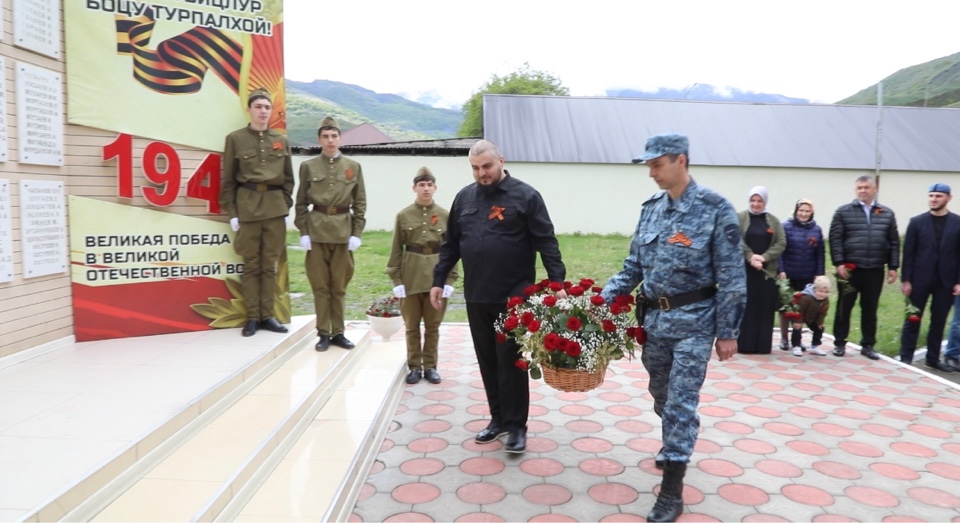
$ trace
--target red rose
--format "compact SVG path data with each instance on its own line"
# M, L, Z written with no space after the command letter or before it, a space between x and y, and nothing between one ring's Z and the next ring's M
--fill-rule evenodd
M515 361L514 365L520 369L525 371L529 370L529 364L526 360L522 359L518 359L520 360Z
M496 332L496 339L497 343L502 344L506 342L507 340L507 335L501 332Z
M612 314L616 315L621 313L622 311L622 306L618 303L614 303L610 305L610 310Z
M563 283L564 289L569 289L571 286L572 288L572 283L569 281L564 281Z
M921 317L917 315L910 315L907 319L909 322L913 323L917 323L921 322Z
M554 296L545 296L542 302L544 306L551 307L555 306L557 302L557 298Z
M641 326L636 329L636 338L637 342L641 345L645 344L647 340L647 334L644 328Z
M584 293L584 289L578 286L574 286L567 289L568 294L572 296L582 296Z
M798 292L796 294L795 292L793 299L792 298L792 303L797 304L799 303L802 296L802 293Z
M555 333L550 333L545 336L544 341L544 348L549 351L557 349L560 345L563 340L560 336Z
M579 343L574 341L570 341L565 348L565 352L572 357L577 357L582 353L582 349Z
M622 312L627 313L631 312L632 309L630 305L626 305L621 308L622 310Z
M525 300L521 297L515 296L509 299L507 303L507 308L512 309L524 303Z
M606 301L603 297L598 295L593 295L590 300L593 305L595 305L599 306L604 305Z
M530 296L538 292L539 292L540 288L536 285L532 285L525 288L524 287L523 293L528 296Z
M615 303L622 306L630 303L630 295L619 295L614 298Z
M603 320L601 324L604 332L611 333L616 331L616 325L610 320Z
M853 263L846 263L842 265L848 270L855 270L857 266Z
M595 280L587 278L583 278L582 280L581 278L579 285L584 288L584 289L589 288L595 283Z
M581 321L578 317L572 316L568 318L566 325L567 329L573 331L578 331L583 326Z
M556 282L552 282L549 284L549 288L551 291L558 292L564 289L564 285L562 283Z
M593 286L591 289L592 292L597 293L601 293L603 289L601 287L597 286Z
M540 281L538 285L539 285L543 288L545 288L550 285L550 281L548 278L544 278L544 279Z
M535 318L532 312L527 311L523 313L520 317L520 324L524 326L528 326Z
M511 331L517 328L519 321L518 316L511 315L504 321L504 330Z
M627 337L631 338L635 338L636 336L637 328L635 327L629 327L626 329L626 333Z
M535 333L539 331L541 326L541 322L537 320L532 320L527 327L528 331L532 333Z

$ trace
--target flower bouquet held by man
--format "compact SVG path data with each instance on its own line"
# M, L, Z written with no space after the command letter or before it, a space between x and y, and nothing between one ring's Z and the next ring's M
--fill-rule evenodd
M497 340L502 343L510 336L516 339L521 355L516 365L529 372L533 379L543 378L550 386L565 391L585 391L594 389L601 383L609 362L633 355L634 348L644 343L643 329L637 327L632 310L634 299L629 295L617 297L609 306L599 294L602 288L594 286L593 279L582 279L578 284L544 281L524 289L525 297L511 297L507 304L507 312L501 315L496 325ZM567 293L567 298L557 298L554 293L563 290Z

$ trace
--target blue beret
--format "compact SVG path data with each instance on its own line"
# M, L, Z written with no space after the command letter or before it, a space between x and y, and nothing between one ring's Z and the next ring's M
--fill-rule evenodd
M942 183L936 183L931 185L928 192L936 192L943 193L949 195L951 194L951 190L949 185Z
M685 135L671 133L655 135L647 139L644 153L636 157L631 161L634 163L640 163L670 154L683 154L688 155L689 141Z

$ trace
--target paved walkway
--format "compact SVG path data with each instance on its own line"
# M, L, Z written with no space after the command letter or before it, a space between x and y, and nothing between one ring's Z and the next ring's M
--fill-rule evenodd
M873 362L850 350L846 358L806 356L799 358L775 349L773 355L740 355L727 362L712 361L700 399L701 435L686 476L684 521L960 521L960 389L956 384L884 357ZM648 377L639 361L613 363L601 388L585 393L561 393L541 382L531 382L531 406L527 453L517 456L504 453L501 442L478 446L472 439L489 418L467 325L445 324L441 331L441 385L408 385L390 430L356 504L353 521L642 521L652 506L661 475L654 465L654 454L660 447L660 425L647 390Z

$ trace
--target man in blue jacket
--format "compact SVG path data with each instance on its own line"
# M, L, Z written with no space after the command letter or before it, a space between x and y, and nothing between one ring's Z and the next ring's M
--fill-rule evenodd
M937 183L930 186L928 193L929 211L911 218L905 235L902 262L902 292L919 311L918 316L922 315L928 298L932 297L930 321L927 338L926 367L952 374L954 368L940 362L940 350L947 316L955 295L960 295L960 216L948 211L947 205L951 199L951 189L947 184ZM907 318L903 323L900 352L900 360L907 363L912 362L921 322Z

